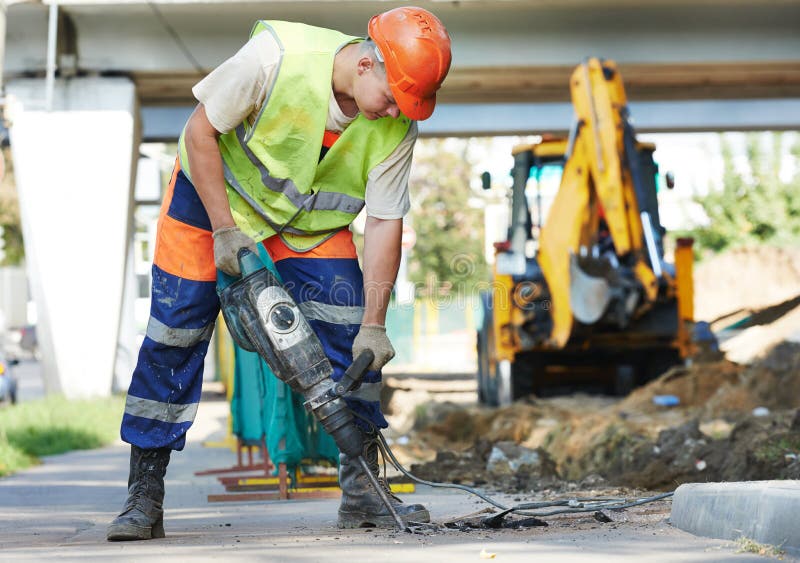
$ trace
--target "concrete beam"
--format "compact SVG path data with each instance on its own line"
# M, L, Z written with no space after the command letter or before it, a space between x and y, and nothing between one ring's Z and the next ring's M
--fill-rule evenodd
M650 101L718 99L777 98L800 97L800 61L764 62L754 63L747 62L687 63L682 64L668 63L626 63L618 65L629 101ZM569 101L569 81L576 65L545 66L502 66L453 68L439 94L441 101L452 103L488 103Z
M660 64L627 64L619 65L629 100L642 101L784 98L800 98L800 61L794 62ZM576 65L522 66L456 67L452 69L438 95L438 101L448 103L521 103L569 101L569 79ZM191 89L204 75L196 72L169 73L153 72L135 72L131 74L142 102L147 105L193 104Z
M784 100L715 100L664 102L633 102L629 104L635 127L639 132L741 131L748 130L795 130L800 128L800 99ZM567 132L573 120L573 109L570 103L545 103L541 104L447 104L437 109L432 118L420 124L420 134L424 136L464 136L554 133L563 134Z
M630 104L637 132L688 132L727 131L800 130L800 99L779 100L761 99L757 100L715 100L672 102L634 102ZM572 119L572 106L566 103L548 103L544 104L439 104L432 118L419 124L422 137L524 135L547 132L559 134L567 132ZM143 140L151 142L175 142L195 106L143 106L141 110ZM7 134L0 123L0 139Z
M775 130L800 130L800 98L796 99L712 100L667 102L632 102L630 106L636 129L640 132L673 132ZM573 118L572 106L568 103L510 104L438 104L434 116L418 125L422 137L524 135L546 133L565 134L570 126ZM153 141L175 142L194 106L142 107L143 139Z
M745 63L799 62L800 41L795 22L800 21L800 6L797 2L748 0L692 2L591 1L551 2L510 0L506 1L444 2L421 0L419 4L434 11L447 25L453 39L454 69L481 67L514 67L573 66L588 55L607 57L624 64ZM356 35L364 35L368 18L379 10L394 7L402 2L338 2L334 11L327 2L304 1L302 2L214 2L158 3L158 10L203 68L209 71L242 46L254 21L265 16L331 27ZM178 72L191 70L195 67L148 3L90 4L61 6L76 25L80 69L91 72ZM30 72L44 69L44 57L46 6L22 4L9 10L7 72Z
M46 5L56 3L60 6L76 5L81 6L114 6L144 4L149 0L5 0L9 4L25 2L34 2ZM641 0L560 0L559 4L566 7L583 9L590 8L600 9L612 7L631 8L641 7ZM747 0L649 0L648 4L676 7L681 6L729 6L733 4L745 4L752 3ZM462 4L482 5L492 8L502 3L507 4L511 3L531 9L552 7L552 0L460 0ZM201 4L236 5L246 3L248 0L155 0L151 3L162 5ZM265 3L258 0L249 0L250 3L292 4L301 3L308 3L325 5L334 3L338 5L342 4L342 0L271 0ZM778 5L790 3L794 0L760 0L763 5ZM346 0L350 4L374 4L374 0Z

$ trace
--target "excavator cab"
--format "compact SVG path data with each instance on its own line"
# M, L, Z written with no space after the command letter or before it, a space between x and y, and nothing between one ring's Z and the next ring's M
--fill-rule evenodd
M531 240L536 241L543 226L546 212L559 187L566 161L567 139L547 135L538 143L515 147L514 152L529 151L530 177L525 189L531 234ZM649 215L658 260L664 265L664 237L667 230L661 225L657 195L659 190L659 167L654 158L655 144L646 142L636 142L636 156L641 170L641 185L637 191L639 210ZM598 204L599 222L597 236L597 248L593 251L601 253L614 249L608 224L603 213L602 205ZM663 179L663 185L669 186L674 181L670 172ZM527 169L528 163L521 159L520 165Z

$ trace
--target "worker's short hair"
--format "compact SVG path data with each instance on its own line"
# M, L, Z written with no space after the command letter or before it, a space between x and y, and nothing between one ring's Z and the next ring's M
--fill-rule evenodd
M370 57L377 66L385 73L386 70L383 57L376 43L369 37L361 43L361 53Z

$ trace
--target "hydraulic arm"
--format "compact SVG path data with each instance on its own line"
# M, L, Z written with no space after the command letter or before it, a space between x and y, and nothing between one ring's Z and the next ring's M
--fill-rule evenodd
M629 122L625 92L615 64L590 58L573 72L570 85L576 117L567 152L561 185L541 233L538 259L551 291L553 327L550 340L557 346L564 347L572 332L573 318L588 324L596 322L612 303L616 305L619 325L625 326L635 312L640 312L656 299L659 283L654 270L660 271L660 259L653 249L649 264L643 242L643 224L636 193L636 173L640 174L633 130ZM633 274L627 277L616 272L590 267L591 274L586 273L585 261L590 260L588 249L596 244L601 214L610 234L621 267Z

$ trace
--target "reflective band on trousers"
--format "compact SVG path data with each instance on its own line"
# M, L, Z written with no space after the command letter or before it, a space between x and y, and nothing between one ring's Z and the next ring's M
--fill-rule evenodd
M125 413L129 415L169 423L175 423L192 422L197 412L198 403L182 404L166 403L140 398L128 394L125 407Z
M364 312L364 306L344 306L327 304L314 301L306 301L297 304L304 316L310 320L316 320L341 325L352 325L361 324ZM376 382L362 383L358 389L347 393L347 398L358 399L369 402L379 402L381 397L382 382Z
M333 305L312 301L306 301L298 304L299 309L307 319L313 319L336 324L361 324L364 312L364 306L345 306Z
M151 316L148 322L146 336L154 341L167 346L188 348L204 340L210 340L213 333L214 322L203 328L195 329L175 328L169 327L157 319Z

